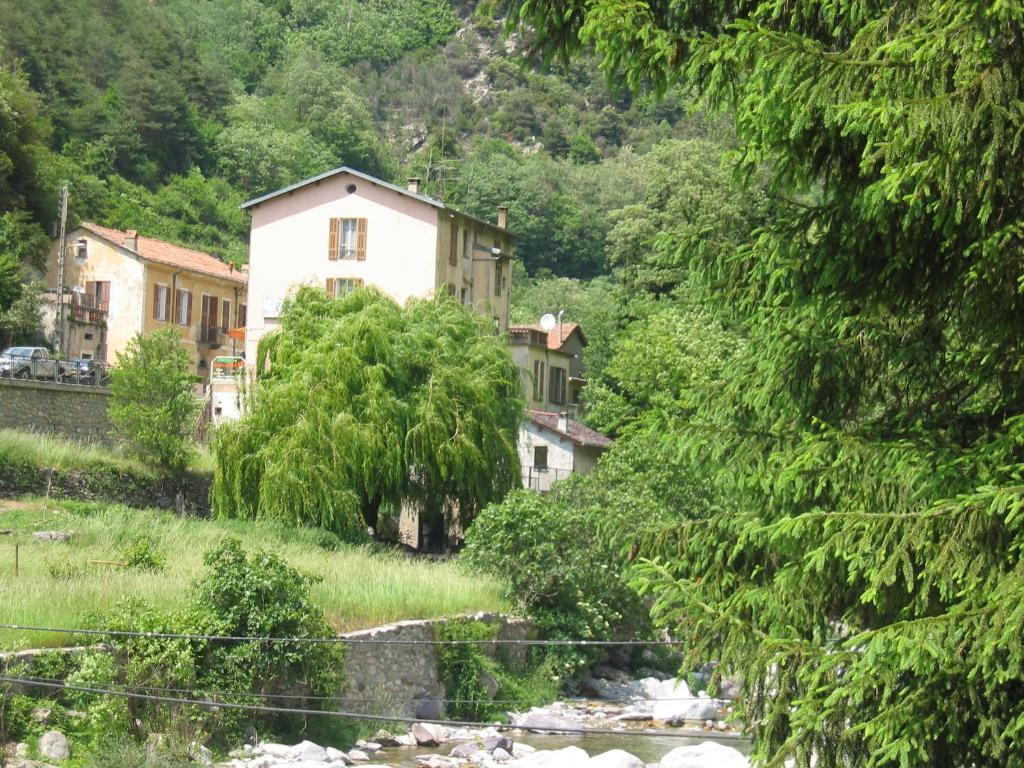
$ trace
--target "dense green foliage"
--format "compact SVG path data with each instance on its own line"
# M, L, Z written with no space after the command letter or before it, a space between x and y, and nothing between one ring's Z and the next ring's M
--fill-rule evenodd
M224 517L266 517L326 528L348 539L362 538L367 525L377 529L381 513L397 513L402 503L415 506L434 529L433 546L448 546L446 536L455 521L467 526L482 506L501 497L521 479L515 438L522 409L519 377L504 339L497 337L489 320L449 299L411 301L404 309L375 290L358 290L334 300L321 291L306 287L286 306L280 330L261 341L250 411L242 420L225 426L216 436L217 465L213 498L214 512Z
M1022 12L1016 5L937 1L893 4L793 2L634 5L618 0L560 5L517 3L518 19L534 28L536 46L552 56L592 45L609 74L639 88L690 85L735 115L742 164L751 173L765 171L776 204L762 231L723 248L703 249L672 233L664 244L683 281L689 273L707 308L745 340L714 382L689 381L683 408L643 416L702 466L723 512L710 517L661 525L644 538L637 584L654 602L655 619L690 641L694 658L716 658L746 681L743 714L756 727L758 757L776 766L792 756L802 766L1021 765L1022 724L1021 495L1021 191L1019 164Z
M178 331L172 328L136 336L128 345L124 353L118 353L117 367L111 373L111 399L109 414L111 422L120 435L142 458L175 475L183 473L189 463L193 451L192 436L198 405L193 390L194 376L190 374L191 362Z
M531 272L545 267L565 275L592 276L600 271L609 210L635 201L636 184L623 183L620 164L668 137L707 133L700 121L688 113L681 90L660 102L610 87L591 62L547 71L517 61L522 42L502 40L492 5L431 0L263 2L112 0L106 3L0 0L0 47L0 214L26 212L37 236L54 220L59 186L70 182L72 220L87 219L200 248L237 263L245 260L248 221L237 205L245 199L345 163L393 181L412 174L423 178L428 192L491 219L496 205L508 203L522 239L521 253ZM6 259L0 246L0 276Z
M266 701L260 694L279 692L333 695L343 682L342 648L328 643L171 640L161 638L125 637L104 640L103 647L79 660L68 676L69 684L87 687L146 686L150 689L176 688L194 692L199 699L208 691L219 700L260 705ZM124 602L113 614L97 617L97 625L120 630L246 637L328 637L332 632L309 598L310 580L270 553L247 554L236 540L228 539L204 556L208 571L195 582L187 607L179 614L164 613L137 600ZM68 703L87 713L78 727L86 739L102 740L115 733L164 733L188 740L213 738L227 743L254 722L278 731L293 729L288 720L228 709L210 710L191 706L118 699L82 692L67 692Z

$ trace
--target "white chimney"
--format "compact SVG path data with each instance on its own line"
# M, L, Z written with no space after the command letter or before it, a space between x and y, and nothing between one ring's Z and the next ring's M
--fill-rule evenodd
M558 414L558 418L557 427L558 431L568 434L568 413L563 411Z
M124 246L134 251L138 251L138 234L137 230L128 230L126 233L126 237L124 241Z
M408 179L408 191L414 194L419 194L420 180L418 177L413 177Z
M499 206L498 208L497 225L499 228L506 229L508 220L508 206Z

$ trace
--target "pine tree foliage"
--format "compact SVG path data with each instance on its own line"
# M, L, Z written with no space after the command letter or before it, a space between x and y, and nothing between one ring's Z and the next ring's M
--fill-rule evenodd
M482 506L501 497L521 480L515 439L522 410L519 377L506 345L486 319L450 300L412 300L404 309L374 290L358 290L336 300L307 287L287 306L280 331L261 339L257 376L246 418L222 428L216 438L217 463L213 496L214 512L224 517L275 518L292 524L321 526L349 539L360 539L367 525L377 527L380 514L410 503L432 520L467 525Z
M536 27L535 46L552 56L594 46L610 75L638 87L696 86L710 103L733 111L745 170L769 169L776 216L755 239L739 247L707 254L681 243L676 256L704 285L708 302L749 340L726 365L719 386L699 390L700 406L683 417L666 416L661 428L678 436L678 449L715 467L720 513L651 531L638 585L655 599L657 617L689 640L692 659L721 658L721 669L742 675L746 688L742 714L754 727L762 763L831 766L1018 766L1024 764L1024 609L1022 443L1024 428L1021 135L1024 130L1024 11L1018 3L937 0L894 3L793 0L639 3L628 0L546 3L527 1L515 5L517 21Z

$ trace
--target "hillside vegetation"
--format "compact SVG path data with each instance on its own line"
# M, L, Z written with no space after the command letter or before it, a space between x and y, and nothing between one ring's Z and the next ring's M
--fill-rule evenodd
M659 101L612 87L589 61L547 69L523 57L519 37L506 38L490 4L451 4L447 0L297 1L113 0L101 4L85 0L0 0L0 245L0 312L16 299L22 267L38 262L45 228L55 219L60 185L70 183L72 219L90 219L203 249L234 262L245 261L249 218L237 207L245 199L345 163L399 183L412 174L424 178L427 192L478 215L493 218L497 204L510 204L512 226L521 237L518 250L527 270L586 277L602 272L604 239L612 224L611 212L640 198L644 182L636 160L664 138L715 133L687 110L678 91Z

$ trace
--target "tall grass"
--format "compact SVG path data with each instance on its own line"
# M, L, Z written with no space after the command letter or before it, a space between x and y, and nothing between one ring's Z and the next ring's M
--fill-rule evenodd
M276 524L246 521L201 521L154 510L140 510L114 505L29 500L24 502L0 502L0 528L13 530L14 534L0 537L0 623L60 627L81 627L89 616L101 613L125 597L140 598L159 608L174 609L184 605L191 582L203 571L202 555L227 535L241 539L248 550L263 549L278 554L300 571L318 578L312 594L330 623L338 630L361 628L403 619L440 617L483 610L507 610L496 582L463 572L455 562L430 562L375 548L338 545L331 535L312 529L293 529ZM122 549L142 538L149 539L166 559L165 569L156 572L128 569L102 561L119 561ZM56 634L0 631L0 648L11 649L65 644L69 637ZM69 544L33 541L29 533L37 530L60 530L74 533ZM14 541L20 543L19 574L14 577Z
M0 463L26 464L63 469L78 469L85 470L106 467L134 471L145 471L145 466L122 451L91 445L84 445L65 438L49 434L0 429Z
M104 468L135 472L154 471L125 449L78 443L70 439L52 434L0 429L0 464L9 463L50 467L67 470L86 470ZM197 445L189 469L203 473L213 473L213 455L207 446Z

